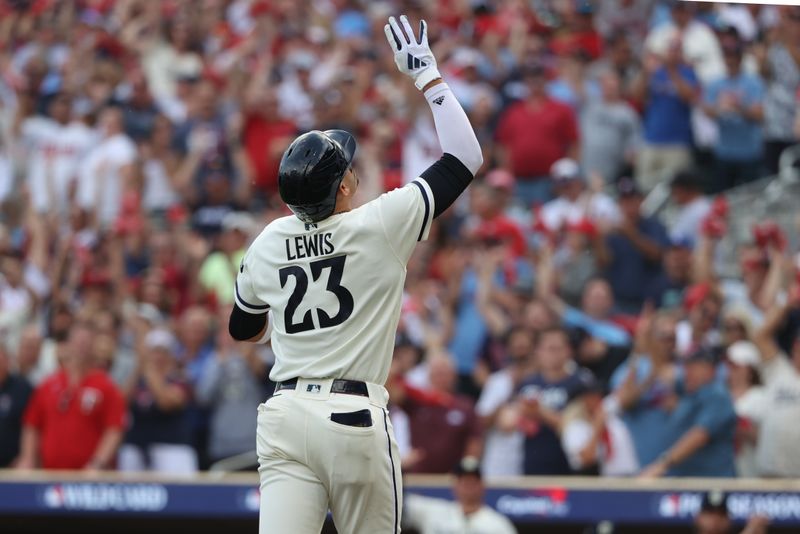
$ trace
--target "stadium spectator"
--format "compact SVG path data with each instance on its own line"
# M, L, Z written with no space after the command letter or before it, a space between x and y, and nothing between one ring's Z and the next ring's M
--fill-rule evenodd
M44 373L39 368L42 349L42 338L38 325L29 325L23 329L20 337L18 347L13 359L19 374L32 384L37 385L42 379L44 374L48 375L52 373L55 369L55 362L53 362L53 368Z
M602 53L602 40L594 25L593 17L594 7L592 2L580 0L576 2L567 2L558 7L562 20L562 31L556 33L550 41L550 46L555 55L563 55L571 53L580 53L595 59Z
M785 236L774 222L767 220L753 226L752 231L755 240L742 243L738 248L739 278L720 279L718 285L723 296L726 310L737 309L746 321L757 327L763 322L764 314L781 292L780 283L783 276L784 266L781 249ZM718 271L718 266L713 257L719 239L714 236L701 239L700 245L695 252L695 264L698 281L715 281L722 278Z
M500 114L496 135L503 165L514 173L516 180L516 194L527 207L550 200L552 193L549 178L551 167L560 158L577 156L579 138L575 116L569 107L550 98L546 92L546 75L543 67L537 64L523 66L522 76L527 92L527 98L511 105Z
M176 362L176 340L170 331L163 329L155 329L150 331L137 343L137 369L128 379L123 389L129 404L131 423L119 452L119 469L123 471L141 471L148 470L165 473L190 474L197 470L197 458L191 446L191 430L186 408L192 394L186 379L181 373Z
M175 95L177 80L181 75L198 75L202 64L202 59L195 49L197 43L188 22L172 20L162 26L158 6L144 10L140 18L136 20L137 24L130 24L120 36L126 45L141 55L141 64L147 77L148 85L157 98L167 98Z
M408 391L401 406L409 418L412 448L420 451L418 462L407 466L406 472L439 473L449 473L463 456L479 456L482 445L480 424L474 411L472 399L455 393L456 379L457 377L453 363L447 353L435 353L428 356L429 389L421 391ZM439 429L434 433L430 432L431 428Z
M728 496L720 490L712 490L703 495L699 511L694 520L696 534L730 534L734 532L728 502ZM767 534L769 521L765 516L754 515L749 518L745 527L740 534Z
M526 247L524 234L517 224L502 213L503 206L496 201L502 197L497 189L484 183L473 186L471 198L477 220L471 232L471 249L468 253L469 260L458 267L464 271L450 291L458 295L453 311L454 328L463 334L452 338L448 347L456 361L459 382L457 390L477 398L478 394L474 378L474 374L490 332L490 326L485 319L486 297L481 291L486 282L491 281L493 293L507 288L531 270L522 256Z
M650 13L653 6L652 0L607 0L598 4L598 10L595 22L600 33L606 40L606 46L614 46L607 43L613 41L621 37L626 41L632 44L641 43L645 38L648 28Z
M763 419L766 399L765 389L761 385L759 369L761 357L756 346L748 341L741 340L733 343L727 349L725 361L728 373L727 383L734 405L737 417L736 440L736 468L737 476L745 478L753 478L757 476L755 457L755 447L757 442L759 423Z
M763 410L764 416L760 422L756 450L756 466L760 476L777 477L793 477L800 476L800 457L796 445L800 437L797 422L800 412L800 336L800 332L793 332L790 352L787 354L778 344L775 339L779 327L786 319L790 311L800 308L800 293L796 284L784 303L773 303L762 326L755 331L754 340L761 354L760 372L764 383L766 400Z
M178 337L177 354L182 359L182 364L191 383L196 384L201 379L213 357L213 346L210 342L211 330L211 316L206 310L200 307L191 307L183 312L178 329Z
M0 309L0 324L5 325L8 330L8 340L13 344L18 341L19 332L25 323L36 310L36 295L29 284L29 279L26 279L27 263L21 253L13 251L4 255L0 260L0 301L3 305Z
M688 241L693 247L701 233L702 224L711 209L711 203L703 193L703 188L700 177L695 173L687 171L682 171L675 174L670 183L672 201L677 205L678 212L668 229L670 238L675 241Z
M141 195L142 209L149 215L164 216L167 210L182 202L178 190L186 181L181 175L180 158L172 146L173 127L169 120L163 115L157 115L152 120L152 124L148 132L148 137L140 143L141 159L141 170L143 181Z
M539 297L550 305L565 327L572 328L583 328L592 336L601 340L610 345L624 346L630 343L630 334L621 326L613 321L612 312L614 308L613 296L609 284L605 279L597 277L588 281L583 288L580 309L569 306L560 299L553 291L555 273L549 247L544 247L540 256L537 272L537 293Z
M227 334L227 328L219 328L217 335L215 357L209 364L195 389L197 402L211 410L208 451L209 458L213 462L254 450L256 435L256 429L251 420L241 415L251 411L268 396L267 379L269 368L265 358L266 354L255 345L236 345Z
M578 118L588 101L599 99L600 91L597 80L587 76L590 58L586 52L578 48L569 53L560 55L555 59L556 71L547 87L548 95L552 98L568 105L575 113Z
M481 469L478 459L474 457L465 457L459 461L454 470L453 492L456 502L407 493L404 497L404 513L403 518L404 528L416 529L421 534L434 534L440 532L489 532L500 534L511 534L518 531L508 519L484 503L485 491Z
M199 306L193 306L185 310L180 317L177 330L178 341L176 355L180 359L182 370L191 388L196 388L215 357L212 339L212 317L207 310ZM191 442L198 454L199 465L201 469L208 466L207 456L209 433L209 410L191 401L187 410L190 423L192 438Z
M32 385L37 386L59 368L62 362L69 333L73 323L73 314L68 304L55 300L51 305L46 332L42 341L36 365L27 376ZM20 349L28 345L23 345L21 340ZM26 358L20 358L20 359L25 362Z
M256 229L254 223L249 215L243 212L230 212L222 220L222 231L217 240L217 250L206 257L198 273L200 282L210 295L214 297L219 304L226 305L233 305L234 295L230 288L234 285L236 273L242 261L248 240Z
M663 250L661 270L653 277L644 292L644 300L652 302L656 308L673 309L678 308L683 303L683 293L692 280L693 271L692 266L692 244L687 240L669 240L668 246Z
M763 114L764 87L760 77L742 71L744 47L738 38L727 38L723 43L723 51L726 69L726 74L720 78L713 79L705 88L703 111L716 121L719 134L714 150L715 160L714 192L720 192L737 185L755 180L762 175L761 171L763 143L761 125Z
M48 108L48 116L33 115L22 121L20 134L25 150L27 171L26 182L31 195L33 206L37 213L65 217L68 209L68 203L77 180L79 169L83 159L94 143L94 132L81 122L73 120L72 113L73 100L69 94L61 92L49 97Z
M525 436L524 449L524 474L529 475L561 475L570 474L571 470L560 441L559 433L563 420L563 411L570 402L584 391L588 371L577 369L571 358L571 348L567 332L560 328L553 328L540 332L535 347L536 372L521 382L515 408L518 415L518 426Z
M642 477L674 476L721 477L735 477L734 440L736 416L731 398L725 388L716 378L717 358L711 350L701 347L686 359L683 368L683 382L678 398L667 419L669 439L665 450L657 460L643 469Z
M695 526L698 533L705 534L725 534L731 532L731 522L727 499L727 495L720 491L711 491L703 495L702 501L699 512L695 519Z
M590 371L604 392L610 390L610 382L616 370L629 356L631 347L627 345L610 345L602 339L593 336L585 329L578 327L570 329L571 341L575 355L576 362L582 367Z
M696 70L698 78L705 84L724 73L725 68L718 38L710 27L695 16L696 7L689 3L678 1L670 1L670 21L655 27L648 35L645 42L645 50L662 57L668 57L674 52L673 47L677 46L677 52L684 58L685 62Z
M639 111L633 98L633 88L641 70L641 65L635 57L636 51L635 42L632 38L630 30L612 35L607 38L603 56L592 64L588 74L594 78L598 78L609 72L616 74L619 82L620 94L633 105L635 110ZM632 0L621 0L637 5L643 4ZM602 3L601 7L611 4L614 0ZM641 119L637 114L637 120L641 126Z
M122 111L115 107L107 107L101 113L98 120L101 139L87 154L82 164L77 189L77 200L80 207L94 215L101 226L107 227L115 220L121 209L123 195L133 185L137 150L132 140L125 134Z
M800 84L800 51L797 44L800 33L800 8L787 6L782 8L777 24L774 41L768 45L756 47L755 52L761 74L768 83L764 103L765 162L770 172L775 173L778 169L779 158L784 149L796 143L797 139L793 127L797 112L796 93Z
M576 307L580 306L583 294L583 290L589 282L600 274L600 259L604 256L603 237L595 224L586 218L574 223L567 223L562 230L562 238L559 246L552 256L553 272L556 278L557 290L558 295L570 306Z
M160 115L154 99L150 92L143 72L135 70L128 73L127 86L129 94L121 99L125 133L136 143L150 137L156 118Z
M25 411L18 468L29 469L40 466L46 469L105 469L114 467L116 453L123 436L125 420L125 404L121 393L104 371L93 369L91 357L94 331L86 323L76 323L71 328L63 362L63 369L58 371L37 387Z
M620 222L612 228L606 239L608 254L603 258L606 260L605 273L613 292L617 309L628 313L637 314L642 306L647 292L661 272L661 261L668 243L667 231L660 222L654 218L644 217L641 213L642 195L635 181L629 178L623 177L617 182L618 202L622 216Z
M5 347L0 346L0 468L12 467L18 458L19 452L23 415L32 393L32 388L26 379L18 374L11 372L9 355Z
M677 36L669 41L663 58L650 54L643 59L643 69L633 89L635 97L644 106L643 133L643 142L639 150L636 165L636 178L643 190L648 193L664 177L689 167L692 161L691 150L693 139L691 119L692 110L699 93L699 83L692 67L684 62L681 50L681 42Z
M655 313L652 309L646 306L637 326L636 338L630 358L616 370L611 381L611 386L619 402L622 412L622 417L632 436L640 465L645 466L656 460L667 446L666 425L669 411L674 401L673 393L677 376L677 367L674 362L675 342L675 318L666 312Z
M569 224L576 224L585 219L592 221L599 225L606 224L612 224L619 219L619 211L613 200L601 191L602 184L593 184L587 189L586 178L578 164L573 159L563 158L554 163L550 169L550 173L556 198L545 203L539 213L546 228L555 233L562 231Z
M639 116L632 106L624 100L619 75L612 70L605 70L598 75L601 93L601 98L589 99L580 113L581 152L581 167L588 176L600 175L606 183L611 183L631 169L641 135L641 126Z
M533 372L533 355L534 333L523 327L511 328L506 335L507 362L501 369L491 374L484 385L475 408L476 413L480 419L485 432L483 456L481 464L484 476L490 480L496 477L520 475L523 473L523 435L517 428L507 429L508 425L498 419L507 416L503 409L513 398L522 380Z
M753 326L749 316L744 308L735 305L725 309L722 316L722 321L720 326L721 334L721 345L728 350L733 344L751 341L753 333ZM746 360L750 361L751 357Z
M639 467L632 438L625 424L619 417L619 406L615 395L604 397L604 387L588 375L585 390L565 408L561 433L561 443L573 472L584 475L629 476L638 473Z
M317 92L312 85L311 72L316 62L315 56L307 50L298 49L286 57L287 64L284 68L285 72L285 78L277 88L277 95L280 107L287 116L293 117L298 126L305 131L309 129L317 123L314 114L314 102Z
M676 355L681 358L687 356L702 347L715 349L721 346L722 338L719 329L719 323L722 306L722 297L717 288L710 283L700 283L689 287L686 291L684 297L684 307L687 316L679 322L676 328Z
M266 85L268 63L262 62L259 69L254 75L246 97L244 123L242 133L242 140L254 174L254 186L261 191L273 194L277 191L278 167L284 151L298 129L292 120L282 117L277 96Z
M235 165L235 148L231 146L230 130L232 122L220 113L215 86L211 80L202 80L194 87L189 117L175 131L175 142L180 154L184 156L186 186L189 193L188 199L195 205L217 199L205 198L220 193L224 202L230 202L234 194L236 182L243 183L245 178L236 176L238 169Z

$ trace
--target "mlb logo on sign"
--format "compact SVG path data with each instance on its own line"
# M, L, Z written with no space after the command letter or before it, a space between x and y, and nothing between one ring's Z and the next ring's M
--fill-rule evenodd
M311 384L307 385L307 392L312 393L320 393L321 389L321 385L317 384Z

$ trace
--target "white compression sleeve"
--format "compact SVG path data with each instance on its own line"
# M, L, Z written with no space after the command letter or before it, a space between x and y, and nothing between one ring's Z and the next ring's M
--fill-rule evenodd
M427 90L424 94L432 112L437 133L443 153L448 153L455 157L474 175L483 163L482 151L476 136L465 112L446 83L440 83Z

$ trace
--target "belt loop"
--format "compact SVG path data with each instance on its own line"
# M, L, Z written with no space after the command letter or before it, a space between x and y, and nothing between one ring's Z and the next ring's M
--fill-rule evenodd
M367 382L366 383L368 391L370 403L383 409L385 409L387 405L389 397L388 392L384 386L375 383Z

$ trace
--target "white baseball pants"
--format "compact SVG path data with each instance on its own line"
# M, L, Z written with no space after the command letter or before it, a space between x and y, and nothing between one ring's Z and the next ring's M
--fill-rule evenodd
M386 407L388 394L382 386L368 383L369 397L330 392L332 380L299 379L295 390L281 390L258 407L257 447L260 479L260 503L259 534L319 534L328 510L332 512L334 522L339 534L396 534L400 532L400 516L402 508L402 486L399 453ZM331 421L331 414L354 412L369 409L373 425L366 427L349 426Z

